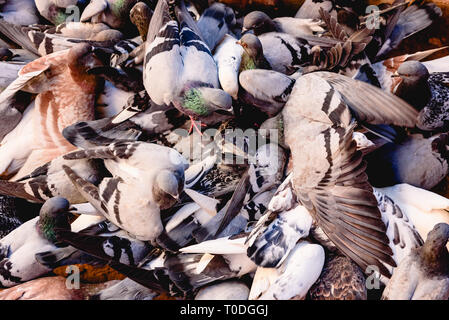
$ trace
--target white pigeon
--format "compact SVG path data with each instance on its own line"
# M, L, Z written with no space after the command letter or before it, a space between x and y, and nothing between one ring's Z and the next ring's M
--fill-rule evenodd
M292 299L299 300L303 300L311 287L319 277L323 268L325 259L325 253L323 247L317 244L312 244L306 241L301 241L295 246L286 259L278 268L268 268L258 267L254 277L249 297L249 300L287 300Z
M208 285L200 289L193 300L247 300L249 296L249 289L246 284L240 281L228 281L220 283Z
M56 227L70 229L69 218L69 203L65 198L56 197L47 201L42 207L39 216L26 222L16 229L0 240L0 284L5 287L10 287L35 278L40 276L52 270L41 265L35 260L35 254L41 252L55 249L62 245L56 240L54 228Z

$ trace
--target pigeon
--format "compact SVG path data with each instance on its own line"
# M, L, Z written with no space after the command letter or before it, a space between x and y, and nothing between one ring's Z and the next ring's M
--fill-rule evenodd
M335 255L341 254L317 225L307 210L299 204L292 183L292 174L289 174L270 201L267 213L257 222L247 239L248 255L258 266L273 268L279 267L299 240L310 236L314 237ZM393 254L392 257L397 265L403 258L412 249L422 244L421 236L411 220L407 216L406 208L402 209L392 199L388 197L382 189L373 188L373 194L376 198L378 208L381 214L381 218L386 227L386 235L389 240L389 246ZM391 266L385 265L388 270L392 271ZM381 277L381 281L386 282L385 278Z
M289 17L280 17L272 19L265 13L260 11L252 11L244 17L242 33L244 33L248 30L252 30L256 36L270 32L277 32L291 34L293 37L300 38L313 35L319 35L324 33L323 22L318 19L305 19Z
M417 127L426 131L432 131L444 126L444 122L449 117L446 115L449 105L448 101L449 93L449 73L436 73L430 74L425 66L420 61L406 61L398 68L397 72L402 81L398 85L394 91L395 94L411 104L420 112L417 121Z
M8 39L34 54L38 56L44 56L59 51L72 48L79 43L86 43L98 47L115 49L120 51L120 47L132 46L137 47L136 42L141 42L140 37L127 40L120 31L113 29L102 23L94 24L95 23L73 22L63 23L55 27L50 27L46 25L38 25L26 26L16 25L0 20L0 33L4 34Z
M69 142L64 139L61 132L64 127L81 120L91 120L94 116L94 105L96 92L98 85L98 80L96 76L87 74L87 70L104 63L96 57L92 46L85 44L81 44L71 49L40 58L26 65L19 73L19 78L11 84L1 95L20 90L33 92L38 94L33 107L28 116L23 119L27 124L18 124L8 135L3 138L1 147L2 153L0 160L0 171L3 176L10 176L16 173L18 178L31 173L34 169L59 156L75 149Z
M246 237L239 235L232 237L226 237L207 241L180 249L180 254L169 256L164 264L168 271L170 279L183 291L187 293L209 283L219 280L223 280L241 277L255 271L257 266L247 257L243 243Z
M89 21L93 23L104 23L113 29L126 30L126 27L130 27L129 15L130 11L137 2L137 0L90 0L90 2L84 9L80 18L80 22L85 22Z
M145 2L137 2L131 9L129 15L130 20L137 28L141 37L143 42L145 43L148 32L149 24L151 20L153 14L153 10L151 10Z
M253 106L264 114L269 118L275 117L282 109L290 96L292 90L296 80L294 76L288 76L282 73L271 70L259 69L241 71L239 78L240 89L239 94L239 98L248 104Z
M68 166L81 177L90 183L98 185L103 177L107 174L103 168L103 165L95 159L89 159L67 160L62 157L64 156L60 156L37 168L29 174L15 181L0 180L0 194L12 196L24 199L36 203L42 203L56 196L61 196L65 198L72 204L76 204L83 203L87 201L84 197L72 184L70 180L63 171L63 166Z
M281 266L277 268L270 268L258 267L254 277L249 296L249 300L303 300L311 287L320 276L325 260L325 253L323 247L317 244L312 244L306 241L300 241L293 249Z
M81 177L69 167L64 164L63 169L78 190L92 206L113 223L142 241L152 241L163 231L160 215L160 209L168 209L176 203L184 187L184 171L188 166L185 159L175 150L154 144L139 142L118 142L105 146L76 151L64 155L64 159L104 159L105 166L113 176L104 178L97 187ZM153 163L149 168L148 163Z
M449 238L449 225L445 223L438 223L434 227L427 236L427 239L423 246L415 249L409 254L395 270L382 295L382 300L447 300L449 297L449 274L448 270L449 262L449 253L446 245Z
M365 278L363 273L359 267L352 261L345 256L341 255L336 255L331 253L327 255L322 272L318 280L310 289L308 295L311 300L367 300L367 289L365 283Z
M365 8L364 1L352 0L347 1L343 0L305 0L295 15L295 18L310 19L315 19L320 18L319 12L321 8L333 16L343 18L346 16L342 13L351 13L357 17L365 12ZM341 13L339 12L344 11Z
M52 270L39 264L35 259L35 254L39 252L50 250L64 245L56 240L54 229L58 227L61 228L70 229L69 218L69 203L66 199L59 197L54 197L47 201L42 207L39 216L25 223L0 240L1 257L0 266L0 282L3 287L11 287L23 282L36 278Z
M447 133L439 133L425 139L422 134L417 133L408 135L403 139L397 142L388 142L371 152L366 153L364 158L367 162L367 172L370 183L376 187L385 187L405 183L421 188L429 190L438 185L446 176L449 172L448 157L448 137Z
M422 0L417 1L399 1L391 6L391 8L397 7L389 17L385 18L385 26L381 25L376 32L371 47L367 49L370 58L373 63L383 59L389 52L398 47L403 40L428 27L436 20L442 16L442 10L436 4ZM406 7L402 4L410 4Z
M445 223L449 224L449 215L447 212L449 205L448 199L433 192L406 184L399 184L394 186L381 188L375 188L376 191L381 193L395 203L394 207L399 208L402 213L416 229L421 238L425 241L427 235L437 223Z
M159 293L148 288L134 281L129 278L125 278L116 284L104 289L90 297L90 300L153 300Z
M181 0L178 6L175 1L174 10L177 19L170 17L168 4L164 1L159 1L149 27L144 64L144 85L152 101L159 105L168 105L173 104L177 109L191 117L193 126L193 120L199 120L208 126L233 117L231 96L219 88L218 70L210 50L203 41L195 23L186 9L183 1ZM171 66L168 70L167 65Z
M215 2L217 3L212 3L209 7L204 10L197 22L197 25L200 32L200 36L204 41L208 47L211 53L213 52L218 44L222 41L226 34L232 33L231 29L232 30L236 23L236 18L233 10L229 7L221 3Z
M226 281L221 283L213 284L209 285L201 288L195 296L194 300L247 300L249 296L249 289L243 282L239 281Z
M231 95L234 100L238 100L239 86L238 78L241 71L258 68L267 69L271 69L271 67L263 55L262 45L259 39L255 36L251 34L245 34L239 41L228 33L217 47L214 54L214 59L217 65L220 84L224 91Z
M244 51L242 58L242 62L239 69L241 71L252 69L271 69L271 66L265 57L263 51L263 46L258 37L249 33L244 35L236 42L243 47Z
M89 121L82 121L67 127L63 131L63 135L69 142L78 147L85 149L100 146L105 146L111 143L121 141L133 141L137 140L146 141L151 141L168 131L177 128L185 123L186 117L175 108L167 108L166 110L159 108L150 108L141 112L137 112L131 111L136 114L128 119L121 122L118 119L121 113L114 117L109 117L101 119ZM135 102L142 101L139 93L130 98ZM126 112L128 108L132 108L134 103L123 111ZM135 99L136 95L140 97ZM114 123L116 119L118 122Z
M72 246L69 248L64 248L46 252L42 252L36 255L36 259L41 263L54 269L59 266L82 262L72 255L79 250L92 257L107 261L112 260L119 263L135 266L148 255L153 248L146 242L137 240L131 237L124 231L114 226L102 226L108 222L102 221L99 226L95 225L78 232L72 232L68 230L55 229L57 239L62 242ZM102 232L91 233L90 229L95 229L99 227Z
M368 183L361 152L356 152L356 144L352 137L355 125L350 110L355 113L356 120L376 124L393 124L412 127L417 111L402 100L371 85L336 74L327 72L316 72L299 77L283 110L285 140L292 153L293 163L293 185L300 202L308 209L317 224L337 247L342 252L353 260L365 271L368 265L378 265L381 274L387 277L391 274L382 262L395 266L385 233L386 229L377 206L377 202ZM356 87L363 88L365 94L370 96L369 102L357 93ZM388 104L388 109L380 107ZM368 243L366 238L371 239Z
M289 174L276 191L268 205L267 212L260 218L247 238L246 243L248 247L247 252L248 256L259 266L269 268L276 268L280 266L297 243L299 239L307 237L312 226L313 220L307 210L298 203L292 184L292 174Z
M416 52L412 54L406 54L389 58L372 64L371 65L376 77L379 81L381 88L386 91L394 93L397 86L401 80L401 78L396 76L397 69L406 61L422 61L432 55L443 50L447 50L447 47L441 47L439 48ZM431 61L422 62L427 66Z
M79 15L85 6L87 2L86 0L35 0L35 4L37 9L42 17L43 17L55 25L58 25L65 22L69 19L76 19L76 17L72 17L73 14L78 14L78 18L79 20Z
M0 5L0 19L4 19L4 20L14 24L30 25L39 23L39 19L37 15L37 10L35 4L33 0L9 0L3 1Z
M397 203L388 196L388 193L383 193L383 190L373 188L373 193L378 202L378 208L381 213L382 220L387 228L386 233L389 240L389 246L393 253L392 257L397 266L399 265L406 255L410 253L413 249L423 245L423 240L413 222L407 214L406 208L401 208L401 203ZM383 283L387 283L388 281L382 274L378 279ZM391 266L384 264L387 269L391 272L395 272ZM362 270L368 273L366 270Z

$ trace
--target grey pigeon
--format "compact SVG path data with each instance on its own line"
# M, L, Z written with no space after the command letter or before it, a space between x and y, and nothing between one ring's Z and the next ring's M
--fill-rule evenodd
M169 208L176 203L184 187L184 171L187 166L185 159L175 150L154 144L142 142L117 142L109 145L73 152L65 155L63 159L103 159L107 169L112 173L112 177L105 177L97 187L81 177L68 166L62 166L65 172L78 190L95 209L116 225L143 241L154 240L163 230L160 215L160 210Z
M59 228L70 229L69 218L69 202L65 199L58 196L47 201L42 207L39 216L25 223L0 240L0 282L2 286L10 287L35 278L47 273L50 269L39 264L35 259L35 254L39 252L51 250L65 245L57 241L55 234L55 228Z
M393 275L383 293L382 299L387 300L447 300L449 297L449 253L446 245L449 238L449 225L444 223L438 223L429 233L423 246L415 249L408 255L394 271Z
M436 130L444 126L449 117L448 113L449 109L449 73L434 73L430 74L424 64L418 61L406 61L398 68L397 72L402 80L395 90L395 94L408 102L421 112L417 119L417 124L418 128L428 131Z
M186 9L183 0L177 1L170 5L165 1L159 1L149 27L144 64L144 85L152 101L160 105L173 105L182 112L190 116L192 120L199 120L207 124L214 124L233 117L231 96L219 88L218 70L209 48L204 42L195 22ZM169 13L173 11L174 17ZM166 68L167 64L171 68Z
M382 274L388 277L390 273L383 263L395 266L388 243L385 227L365 171L365 166L360 151L356 151L356 144L352 137L355 125L350 110L354 113L357 120L375 124L393 124L405 126L413 126L416 112L412 107L402 100L371 85L336 74L327 72L316 72L300 77L296 82L291 95L282 112L285 129L285 141L292 153L293 165L293 186L299 200L310 212L317 224L329 238L342 252L353 260L364 270L369 265L377 265ZM364 96L371 96L368 101Z

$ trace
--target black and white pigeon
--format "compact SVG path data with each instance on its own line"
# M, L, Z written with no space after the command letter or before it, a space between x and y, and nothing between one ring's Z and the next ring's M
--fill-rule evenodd
M174 255L168 257L164 264L167 269L171 280L183 291L187 293L209 283L219 280L224 280L241 277L255 271L257 267L246 255L246 250L244 246L245 234L240 234L233 237L227 237L206 241L180 249L181 253Z
M72 204L84 203L86 200L82 194L74 187L66 175L63 170L63 166L68 166L81 177L90 183L97 185L106 173L101 163L94 159L66 160L61 156L37 168L30 174L14 181L0 180L0 194L7 195L28 200L29 202L42 203L53 197L60 196L64 197Z
M184 188L184 171L188 166L186 160L177 152L170 148L140 141L135 142L119 142L104 146L72 152L64 155L64 159L103 159L105 166L113 176L102 179L98 187L82 178L68 166L63 166L64 171L78 190L95 209L116 225L128 232L140 240L146 241L153 240L163 231L160 215L160 210L169 208L175 204Z
M449 238L449 225L444 223L439 223L430 231L424 244L420 247L413 250L401 263L395 270L382 295L382 300L447 300L449 297L449 253L446 245Z
M260 11L252 11L244 17L242 33L244 33L249 30L252 30L257 37L263 33L274 32L286 33L298 38L303 38L308 36L324 34L323 22L319 19L311 19L307 18L305 19L290 17L280 17L272 19L265 13Z
M397 73L401 78L401 81L394 91L395 94L411 104L420 112L417 121L417 127L423 130L428 131L436 130L444 126L449 117L449 73L434 73L430 74L424 64L418 61L406 61L398 68Z
M3 287L11 287L40 276L52 270L41 265L35 260L35 254L39 252L55 249L65 245L56 239L55 234L55 228L59 228L70 229L69 216L69 203L66 199L59 197L55 197L45 202L41 209L39 216L25 223L0 240L0 282Z
M430 190L436 186L446 177L449 172L448 155L449 157L448 148L449 138L447 133L441 133L425 138L422 134L416 133L407 136L399 142L388 142L371 152L366 153L364 158L367 162L367 168L366 172L371 184L376 187L382 187L391 186L402 183L410 184L422 188Z
M390 273L383 263L395 266L385 227L365 171L366 166L363 161L361 152L356 150L356 143L353 139L354 123L353 116L360 122L364 121L373 124L393 124L401 126L412 127L417 114L416 110L404 101L373 86L338 74L327 72L316 72L299 77L282 112L285 129L285 141L292 153L293 167L292 183L298 199L309 211L316 223L335 245L340 250L354 261L364 270L370 265L376 265L382 274L388 277Z
M209 48L204 41L195 22L186 8L183 0L168 3L164 0L158 3L151 21L147 38L144 65L144 85L152 101L160 105L173 105L194 120L200 120L209 125L214 124L232 117L232 97L220 88L217 67Z
M56 238L60 241L72 247L58 249L37 254L36 258L40 263L53 269L56 267L73 264L85 263L86 260L91 263L97 259L109 261L110 260L128 265L135 266L148 255L153 248L148 242L139 241L125 232L109 222L104 221L78 232L62 229L55 229ZM77 254L79 250L86 254Z

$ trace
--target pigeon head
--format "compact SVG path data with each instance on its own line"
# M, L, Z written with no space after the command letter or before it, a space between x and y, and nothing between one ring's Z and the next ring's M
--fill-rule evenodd
M274 116L281 111L290 96L292 90L295 83L294 79L284 74L270 70L256 69L254 70L247 70L240 73L239 77L239 81L241 88L239 95L243 101L258 108L259 109L270 117Z
M259 11L254 11L245 16L243 23L243 33L249 30L253 30L254 34L258 35L269 32L276 31L276 26L272 19L268 15L263 12Z
M87 71L94 68L103 66L105 65L104 56L99 54L100 51L96 48L86 43L81 43L71 48L68 54L69 67L71 71L72 75L83 75L87 74Z
M244 59L242 56L242 64L241 69L245 70L254 69L258 68L258 64L264 57L262 44L257 36L249 33L246 33L237 43L241 45L244 49L245 53L249 56L249 59Z
M434 250L445 250L445 247L449 239L449 225L445 223L439 223L434 226L434 227L428 234L425 242L425 246L433 249Z
M53 197L45 202L41 208L39 216L39 220L38 227L41 234L45 238L51 242L56 244L57 240L56 237L55 228L70 229L69 216L69 203L67 199L60 197Z
M434 227L428 234L425 242L420 252L421 259L423 260L424 264L423 266L431 272L437 274L442 274L447 275L449 268L449 253L446 245L448 241L449 237L449 225L445 223L437 223Z
M214 112L232 112L232 97L227 93L220 89L205 87L194 87L188 86L184 91L182 95L182 108L186 114L195 118L207 117Z
M184 188L185 181L184 172L180 171L163 170L157 174L155 183L153 189L153 193L155 200L159 207L163 210L172 207L178 200L181 193Z
M147 4L143 2L137 2L133 7L130 12L130 19L132 23L136 26L143 41L146 41L149 26L153 13L153 11L149 8Z
M406 61L398 68L397 72L398 74L405 82L414 83L422 81L427 81L429 77L429 73L428 70L421 62L417 61Z

